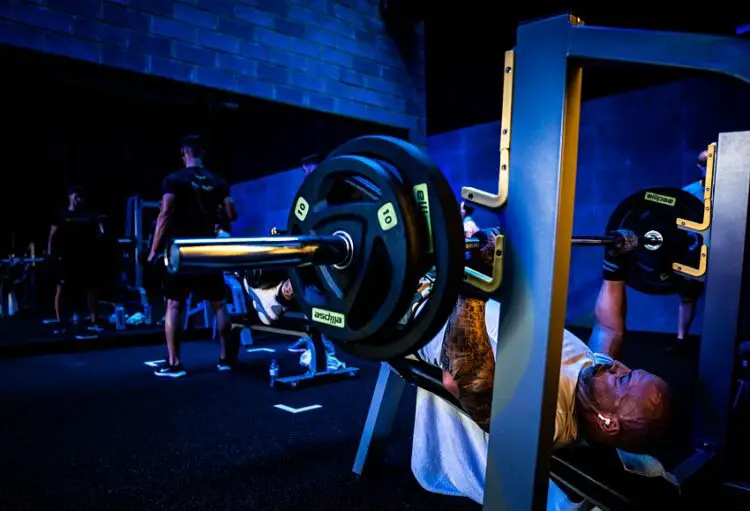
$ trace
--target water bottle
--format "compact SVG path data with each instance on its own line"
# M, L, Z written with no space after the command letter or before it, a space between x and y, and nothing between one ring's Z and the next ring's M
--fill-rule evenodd
M144 307L144 323L148 325L152 325L152 309L150 303L146 303Z
M275 386L275 382L278 377L279 373L279 364L278 364L276 359L272 359L269 370L270 382L270 386L273 387Z
M123 305L117 305L115 308L115 324L117 330L125 330L126 326L125 321L125 311Z

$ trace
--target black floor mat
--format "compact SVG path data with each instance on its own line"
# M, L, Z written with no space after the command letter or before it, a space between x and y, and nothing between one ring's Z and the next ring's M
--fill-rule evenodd
M376 477L357 480L351 470L379 366L344 357L348 363L362 367L361 378L292 391L275 391L268 387L268 367L272 358L280 360L282 373L298 372L297 355L285 351L290 342L258 345L276 352L258 351L243 355L245 365L238 373L218 373L215 368L217 345L211 342L185 343L183 357L190 376L180 380L158 379L144 363L164 358L163 347L141 347L0 361L0 510L173 510L288 510L371 509L375 510L442 509L481 509L467 499L433 495L419 488L410 470L411 440L413 430L414 390L407 389L388 450L385 469ZM625 348L624 362L659 373L673 386L684 417L688 417L695 378L695 356L664 357L665 336L633 334ZM297 414L274 407L279 404L294 409L315 405L322 407ZM673 438L674 445L684 445L687 429ZM685 454L674 449L664 455L678 461Z
M164 348L134 348L0 361L0 406L4 412L0 427L0 510L133 510L205 510L450 509L480 509L467 499L433 495L421 489L411 475L410 464L414 401L413 390L409 390L396 424L383 475L357 481L351 470L377 373L378 365L355 363L362 368L361 378L293 391L273 391L268 384L268 362L278 357L283 373L298 371L297 355L286 352L287 343L274 345L276 353L260 351L244 355L245 365L238 373L219 373L215 370L216 344L196 342L184 346L184 363L191 374L182 380L157 379L145 363L163 358ZM278 403L294 409L318 404L323 408L295 414L273 407Z

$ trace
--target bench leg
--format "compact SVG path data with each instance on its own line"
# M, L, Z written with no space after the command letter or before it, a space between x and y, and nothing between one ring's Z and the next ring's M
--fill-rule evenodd
M381 363L381 367L365 425L355 460L353 469L354 473L361 476L365 466L371 447L378 453L382 453L393 425L394 420L406 382L401 378L385 363Z

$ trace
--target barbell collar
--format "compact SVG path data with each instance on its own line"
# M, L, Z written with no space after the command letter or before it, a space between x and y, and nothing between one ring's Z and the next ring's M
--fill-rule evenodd
M230 271L256 269L280 269L314 265L333 265L340 267L347 265L353 258L354 248L350 237L343 233L331 235L282 236L251 238L177 239L172 241L165 252L165 265L171 273L197 273L215 271Z

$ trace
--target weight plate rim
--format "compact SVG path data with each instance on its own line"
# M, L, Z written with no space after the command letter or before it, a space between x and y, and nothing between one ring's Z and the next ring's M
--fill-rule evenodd
M384 174L385 178L393 181L393 188L400 190L392 194L401 212L406 250L404 255L405 265L403 280L417 280L417 263L416 256L419 252L419 236L416 227L418 223L418 214L415 206L412 202L396 176L386 168L375 161L376 168ZM297 201L315 180L319 181L321 176L320 169L331 169L330 172L343 174L350 169L343 167L356 158L364 160L361 156L349 154L333 158L326 158L316 170L305 178L294 197L287 221L287 227L291 232L295 226L301 225L294 211ZM314 322L313 326L336 343L340 347L346 351L346 346L357 344L365 338L376 334L364 334L360 337L354 337L346 341L334 341L339 332L337 328L321 323ZM393 305L393 310L385 324L397 322L400 318L400 311L406 308L414 295L403 291ZM297 301L306 313L312 313L312 307L307 305L296 292L301 286L300 269L292 268L289 274ZM351 174L359 175L355 169ZM338 165L342 166L341 170L336 169Z
M399 171L404 185L411 188L424 181L429 176L431 182L429 186L436 192L438 201L447 207L443 208L443 222L435 222L445 226L446 232L436 237L433 229L436 252L439 245L444 246L447 259L454 264L448 264L445 277L436 281L436 285L445 286L440 300L429 299L422 314L435 307L434 316L442 319L432 321L422 328L419 343L407 342L406 336L398 342L381 345L374 341L370 343L358 343L340 347L345 351L357 357L370 360L385 361L413 354L430 342L442 329L450 317L457 303L464 280L463 276L465 260L463 225L456 195L443 172L427 153L410 142L393 137L381 135L369 135L353 139L336 148L328 157L333 157L343 154L356 154L385 161L394 166ZM429 170L422 179L411 179L404 175L392 159L386 158L374 149L379 143L397 147L402 154L418 162ZM380 333L378 337L398 334L398 324L391 329ZM451 239L459 239L462 243L451 243ZM411 296L416 293L416 282ZM430 196L430 205L435 200ZM420 224L424 225L420 213Z
M681 203L686 203L685 209L695 208L696 213L703 210L703 205L702 201L683 189L665 186L654 186L640 189L633 192L620 201L607 219L606 231L610 232L619 228L619 223L613 221L617 218L624 219L628 209L633 209L628 204L635 202L641 202L645 200L645 195L650 192L660 195L664 195L676 198ZM682 286L682 280L691 280L672 271L667 285L660 287L653 287L642 283L647 281L640 277L633 277L637 265L634 253L630 259L626 273L625 282L627 286L634 290L644 294L656 296L665 296L679 294ZM658 202L653 203L661 208ZM678 229L676 223L674 228Z

